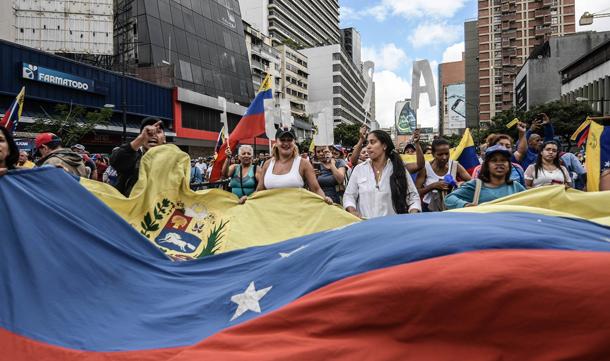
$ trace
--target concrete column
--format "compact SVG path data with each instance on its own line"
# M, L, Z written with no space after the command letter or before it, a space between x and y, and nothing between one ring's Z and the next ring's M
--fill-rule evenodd
M603 93L604 99L604 115L606 114L610 114L610 75L606 75L604 79L604 95Z

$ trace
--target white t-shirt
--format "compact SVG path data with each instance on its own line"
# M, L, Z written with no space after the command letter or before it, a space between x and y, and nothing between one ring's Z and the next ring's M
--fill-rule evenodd
M566 168L562 166L560 169L556 169L552 171L548 171L543 169L539 169L537 178L535 172L535 164L531 164L526 170L524 175L525 180L532 180L533 182L532 187L534 188L546 185L557 184L566 184L571 183L571 179L569 174Z

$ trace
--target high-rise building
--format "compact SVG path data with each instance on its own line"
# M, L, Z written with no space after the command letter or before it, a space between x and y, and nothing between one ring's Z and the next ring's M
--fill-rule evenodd
M280 73L282 61L280 52L272 46L270 37L255 29L251 25L244 21L244 28L246 40L246 46L249 56L252 75L253 88L258 89L267 74L271 74L274 79L272 83L272 88L274 93L280 89L281 78Z
M466 127L466 120L465 75L465 64L463 59L460 61L439 64L439 125L440 135L449 135L460 134Z
M245 42L245 36L238 2L234 0L226 1L199 0L178 2L165 0L138 1L134 0L117 0L115 6L115 42L118 64L122 65L127 62L131 71L143 73L141 69L169 66L173 72L174 85L213 97L225 97L228 101L248 105L254 96L249 60Z
M312 126L307 118L308 90L308 57L303 53L286 45L281 45L276 47L280 54L281 63L280 80L280 86L276 95L280 99L287 100L290 109L290 113L294 120L294 124L297 130L297 136L301 139L305 137L311 136Z
M367 82L365 76L362 72L362 68L358 68L339 43L327 46L305 49L301 50L309 58L309 86L310 102L320 102L332 100L334 123L363 124L370 126L375 119L375 114L365 110L365 97L367 90Z
M575 0L483 0L478 2L479 67L480 89L480 121L489 121L497 113L511 108L513 101L513 83L518 69L528 57L530 52L535 46L543 44L551 36L561 36L575 32Z
M346 52L348 56L354 63L358 67L362 67L361 54L361 40L360 33L354 28L345 28L340 30L341 32L341 37L342 45Z
M112 61L113 47L113 0L84 0L74 1L62 0L48 1L26 0L0 1L0 38L8 41L82 61L105 63L108 67Z
M280 44L289 39L301 47L313 47L340 43L339 22L339 0L298 1L290 0L239 0L245 20L272 37L275 45Z
M465 53L464 55L465 75L466 121L466 126L472 129L477 128L479 124L479 48L478 37L477 20L473 20L464 22Z

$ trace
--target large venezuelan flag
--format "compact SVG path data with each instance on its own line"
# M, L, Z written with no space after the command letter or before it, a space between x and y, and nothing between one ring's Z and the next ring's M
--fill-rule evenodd
M272 77L268 74L262 83L256 96L250 105L234 130L229 136L229 141L223 143L218 151L212 172L209 180L213 182L220 179L222 167L226 158L225 151L228 144L231 150L235 150L236 146L243 140L257 137L265 133L265 122L264 99L273 99L272 87Z
M305 360L508 360L605 359L610 353L610 283L606 282L610 263L610 229L588 220L523 212L468 213L450 212L385 217L265 246L245 249L184 263L171 262L138 232L72 178L58 169L18 170L0 178L0 227L3 236L0 251L0 359L16 361L35 360L63 361L82 360ZM608 200L600 193L599 203Z

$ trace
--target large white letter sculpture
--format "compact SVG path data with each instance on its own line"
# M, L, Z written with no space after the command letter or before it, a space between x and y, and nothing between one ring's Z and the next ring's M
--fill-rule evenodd
M432 72L428 60L419 60L414 62L413 61L412 80L412 85L411 106L414 111L417 112L419 105L419 98L422 93L427 93L429 101L431 107L436 105L436 95ZM424 86L420 86L420 79L423 74Z

